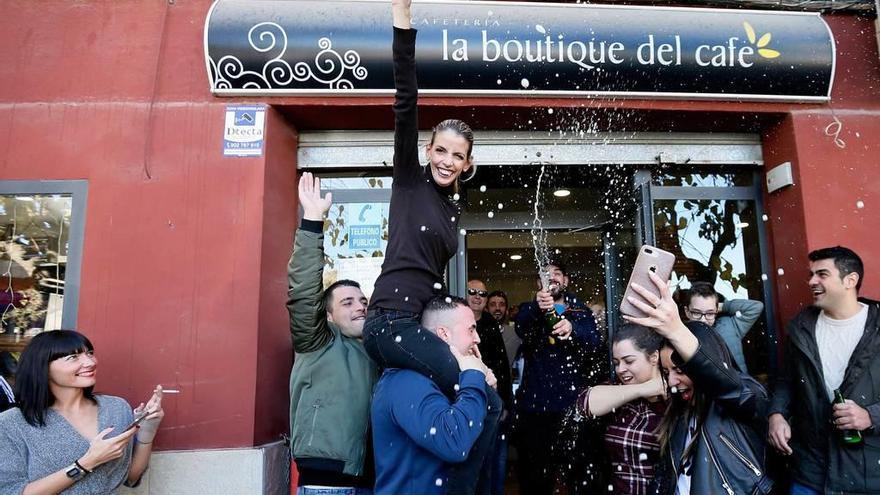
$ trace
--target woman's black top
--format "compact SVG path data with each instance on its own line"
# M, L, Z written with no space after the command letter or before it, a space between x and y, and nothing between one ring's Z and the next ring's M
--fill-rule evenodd
M416 29L394 29L393 53L396 94L394 106L395 126L392 191L389 215L389 240L381 273L375 284L369 308L381 308L419 313L431 297L444 292L443 276L446 265L458 247L458 226L462 207L454 198L454 188L440 188L433 180L429 166L422 167L419 160L421 154L418 141L417 85L415 61Z

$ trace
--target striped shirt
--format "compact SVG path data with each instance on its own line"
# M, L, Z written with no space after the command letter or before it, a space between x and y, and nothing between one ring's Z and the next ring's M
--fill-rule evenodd
M656 431L662 419L665 405L662 401L652 403L644 399L639 399L619 407L612 415L605 432L605 448L610 462L611 476L610 482L613 486L614 493L630 495L646 495L655 473L655 467L660 455L660 444Z

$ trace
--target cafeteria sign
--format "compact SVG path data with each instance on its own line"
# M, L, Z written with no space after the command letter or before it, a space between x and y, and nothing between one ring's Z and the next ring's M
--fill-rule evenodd
M830 29L818 13L696 8L474 1L424 1L413 4L413 27L419 30L416 52L420 90L423 94L481 96L568 96L828 102L835 64L835 47ZM265 95L372 95L393 93L390 7L387 1L355 0L216 0L208 15L205 28L206 65L213 94L220 96Z

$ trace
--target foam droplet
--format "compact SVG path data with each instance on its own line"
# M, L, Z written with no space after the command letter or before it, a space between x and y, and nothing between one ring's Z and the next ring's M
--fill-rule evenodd
M528 88L530 83L529 84L529 80L527 78L523 78L521 81L521 86L524 88Z
M671 387L670 388L670 392L674 394L678 393L678 389L677 386L673 386Z
M431 435L435 435L436 433L436 429L435 427L431 427L429 431L430 436Z
M488 218L493 218L494 216L494 212L490 211L487 214Z
M452 195L453 200L458 201L460 198L459 192Z
M426 226L422 225L420 228L420 229L422 232L426 231Z
M766 281L768 280L768 276L765 274L761 274L761 277L762 281Z
M547 112L549 113L547 114L552 114L554 113L554 109L552 108L548 108Z
M785 273L783 268L779 268L777 271L778 275L782 276Z
M546 34L546 30L542 25L538 24L536 24L535 27L536 31L537 31L543 34Z
M641 462L643 462L647 460L648 458L647 454L643 452L639 454L638 459Z
M500 210L504 208L503 203L498 203L497 208L498 209Z
M482 192L486 192L487 188L485 185L481 185L479 189L481 193Z
M864 202L860 200L856 202L856 206L859 210L860 209L864 208Z
M437 282L433 284L433 288L436 290L438 290L442 289L442 284L438 282Z
M443 480L441 478L437 478L435 481L435 485L439 487L443 485Z
M396 336L395 339L394 339L396 343L400 343L402 341L402 337L400 335Z

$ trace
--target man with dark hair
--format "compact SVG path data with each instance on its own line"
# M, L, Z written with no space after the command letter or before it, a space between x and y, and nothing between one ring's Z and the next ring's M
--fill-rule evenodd
M521 348L524 364L522 383L516 392L515 417L516 443L519 460L517 465L522 493L533 495L552 494L557 475L562 465L571 466L579 464L569 457L582 452L560 452L558 439L565 410L573 404L581 391L608 378L607 348L597 329L591 310L573 294L567 292L570 280L561 262L553 261L544 267L535 300L521 304L516 320L516 331L523 341ZM585 449L586 445L576 445L573 450ZM547 315L551 312L555 312L554 318ZM573 466L571 472L581 470ZM574 473L581 477L585 473Z
M480 340L480 351L484 362L494 374L497 380L497 391L502 401L503 405L498 432L495 445L490 455L491 479L491 494L497 494L503 493L506 470L507 450L508 446L507 437L508 433L507 423L512 411L512 387L510 366L503 337L501 324L490 314L486 310L489 294L483 281L476 279L468 281L467 294L467 302L477 322L477 330Z
M858 293L864 274L863 262L852 250L839 246L809 252L810 272L809 284L813 297L813 305L806 308L788 324L783 366L775 388L770 410L768 439L771 445L784 454L792 456L792 494L809 495L831 493L880 494L880 458L877 445L880 432L880 348L880 303L859 297ZM853 444L845 443L842 437L848 431L861 435L863 441ZM845 404L834 403L836 390L845 397Z
M733 299L722 302L720 296L709 282L698 281L693 283L690 289L685 292L683 304L685 316L688 321L702 321L715 330L722 338L728 347L734 360L741 371L748 373L742 344L742 340L763 312L763 302L745 299Z
M419 372L400 368L389 368L385 370L376 387L371 411L376 459L375 495L442 493L446 491L449 464L464 462L485 426L490 427L491 420L487 415L488 398L486 384L495 385L492 377L482 360L477 346L480 342L473 313L464 299L452 296L440 296L429 300L422 312L421 325L447 343L461 370L454 400L446 396L435 382ZM498 412L488 411L497 420ZM482 466L473 466L477 471Z
M299 471L299 495L317 495L323 492L351 495L370 492L373 482L373 471L367 432L369 424L370 396L378 375L377 368L367 355L361 341L368 302L358 283L350 280L337 281L322 292L323 268L323 218L332 203L330 195L320 197L320 181L305 172L299 182L299 199L304 212L301 228L296 232L295 245L288 267L289 288L287 305L290 315L290 325L296 357L290 379L290 416L291 452Z
M512 368L522 342L515 332L514 325L510 317L508 296L502 290L496 290L489 293L486 309L491 315L501 326L502 335L508 360L508 366Z

